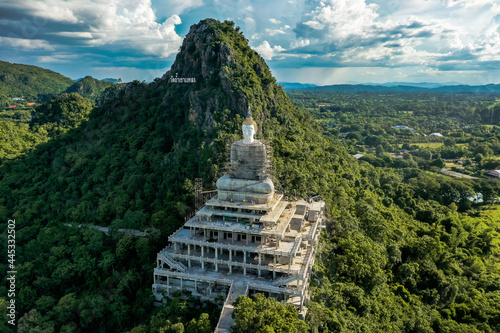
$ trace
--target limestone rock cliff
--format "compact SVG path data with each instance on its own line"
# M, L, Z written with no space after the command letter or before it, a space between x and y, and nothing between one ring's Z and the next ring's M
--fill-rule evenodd
M183 94L189 103L183 105L186 109L189 119L202 129L210 131L214 126L214 122L222 119L214 119L215 114L222 110L229 110L232 117L236 114L244 117L249 105L259 125L263 124L270 115L278 113L278 105L284 105L292 107L290 102L282 90L277 84L263 58L250 48L246 39L233 22L220 22L210 19L206 19L191 27L170 70L159 80L158 84L166 85L166 91L163 97L163 104L166 106L178 102L173 100ZM171 78L184 78L195 79L197 83L186 83L172 82Z

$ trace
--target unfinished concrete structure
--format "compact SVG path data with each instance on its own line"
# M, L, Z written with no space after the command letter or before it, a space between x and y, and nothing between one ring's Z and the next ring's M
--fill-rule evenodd
M285 200L282 194L276 193L272 182L266 173L269 161L266 156L265 145L253 139L256 125L248 115L243 124L244 139L233 144L231 151L231 169L229 174L220 178L217 183L217 195L208 200L200 210L178 230L169 237L169 245L157 254L157 266L154 271L153 292L158 300L179 290L189 291L196 296L210 298L221 296L226 298L216 332L229 332L232 322L232 303L237 296L261 293L292 303L304 314L309 296L308 287L323 219L324 201L305 200L293 201Z

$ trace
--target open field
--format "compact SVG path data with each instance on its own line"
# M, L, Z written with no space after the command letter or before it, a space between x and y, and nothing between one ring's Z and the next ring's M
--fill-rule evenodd
M410 143L410 145L415 145L420 147L421 148L427 148L436 149L441 147L445 144L441 142L424 142L422 143ZM457 143L456 145L459 146L466 147L469 146L465 143ZM402 144L399 144L399 147L402 147Z
M411 143L411 145L416 145L423 148L438 148L444 145L442 142L429 142L425 143Z
M410 145L414 145L418 146L422 148L438 148L444 145L442 142L428 142L426 143L410 143ZM400 149L402 146L402 144L399 144Z

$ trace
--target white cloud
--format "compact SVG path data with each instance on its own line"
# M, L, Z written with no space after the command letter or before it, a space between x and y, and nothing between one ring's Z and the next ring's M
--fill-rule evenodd
M57 32L53 33L55 35L67 37L76 38L93 38L92 34L89 32L74 32L65 31L61 32Z
M274 24L279 24L282 22L274 18L270 18L269 21L270 22Z
M197 8L203 6L203 0L152 0L152 5L156 10L156 14L160 16L166 13L177 14L179 15L192 9Z
M33 49L41 49L50 51L54 50L54 47L44 40L36 39L26 39L18 38L4 37L0 37L0 44L8 45L14 48L20 48L28 50Z
M495 1L489 0L446 0L444 4L448 7L460 6L458 7L476 7L480 6L491 5L495 3Z
M256 27L256 24L255 19L249 16L248 16L244 18L245 28L249 31L255 31Z
M379 23L375 21L379 15L375 12L379 5L373 3L367 5L364 0L331 0L323 2L306 15L305 14L301 23L302 28L297 28L298 34L311 34L329 40L338 42L343 41L354 36L359 37L367 37L373 33L374 29L378 30Z
M388 18L381 18L378 14L379 6L375 3L368 4L363 0L328 0L307 11L294 29L299 41L304 43L291 43L298 53L322 54L334 57L343 64L359 66L365 65L390 66L394 67L399 66L422 65L436 64L436 58L464 48L465 44L462 39L461 29L453 26L446 20L429 17L423 18L414 16L398 17L396 21Z
M271 29L267 28L269 29L265 29L265 32L267 36L273 36L281 34L285 34L285 32L283 30L279 29Z
M43 18L49 20L60 22L64 22L77 23L82 21L76 17L73 11L74 8L77 7L75 3L70 3L72 2L65 3L65 1L57 0L38 1L34 0L27 0L20 2L11 4L14 6L20 6L17 8L25 8L30 10L35 16Z
M52 54L54 55L42 56L37 57L39 62L44 63L69 63L78 57L76 56L78 55L70 54Z
M286 50L282 47L278 45L276 45L273 47L270 46L269 42L265 41L262 44L254 48L265 60L270 60L277 55L277 53L285 51Z
M475 50L476 50L475 54L478 56L478 60L483 61L500 61L500 22L491 22L489 28L485 31L486 32L477 39ZM500 21L500 18L495 21Z
M75 23L79 25L80 32L58 32L59 35L69 37L86 38L88 45L95 46L113 44L119 47L131 48L143 53L162 57L166 57L176 52L181 43L182 39L175 31L175 26L182 23L180 18L177 14L172 15L162 23L156 22L156 16L152 8L151 0L117 0L107 1L95 0L83 2L79 0L50 0L46 1L26 0L17 6L29 11L32 15L60 22ZM189 5L194 5L196 1L188 1Z
M310 40L308 39L301 39L297 41L296 41L293 43L292 43L290 48L301 48L306 46L310 44Z

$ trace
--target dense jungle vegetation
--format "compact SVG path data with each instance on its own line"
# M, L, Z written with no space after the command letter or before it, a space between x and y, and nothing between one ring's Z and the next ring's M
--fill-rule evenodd
M0 163L17 157L30 151L40 144L47 141L51 138L79 125L84 120L88 119L88 114L100 96L106 89L106 94L112 94L118 87L114 82L100 81L88 76L77 82L71 80L72 84L62 93L55 89L36 98L31 95L23 95L22 92L27 93L26 90L32 89L32 81L42 80L48 87L58 84L58 74L34 66L16 65L10 65L3 69L4 73L10 70L16 73L15 69L27 67L30 71L25 74L27 80L21 80L13 74L4 74L17 82L18 90L22 99L13 100L12 95L3 102L0 94ZM52 119L40 119L40 117L52 117ZM43 78L48 75L44 80L38 78L39 76ZM0 81L0 91L3 89Z
M210 332L216 326L221 299L212 304L200 302L190 295L177 295L164 306L154 307L151 287L156 253L166 245L167 236L177 229L194 206L194 178L201 177L206 187L213 186L224 165L226 142L240 136L241 123L249 105L259 126L259 135L273 143L274 178L277 189L299 196L318 194L327 202L328 224L322 236L311 289L312 297L305 322L298 321L295 309L258 296L254 299L240 298L237 303L235 332L500 332L500 211L498 207L499 183L485 179L467 180L444 176L410 163L398 167L379 165L349 156L361 143L339 139L317 114L294 106L276 82L263 59L249 47L246 39L233 23L206 19L191 28L169 73L149 84L134 81L107 93L93 110L89 100L70 95L48 102L30 127L46 131L49 139L30 152L0 165L0 220L16 219L17 332ZM4 260L0 266L0 309L7 310L7 266ZM167 79L175 73L180 77L196 77L196 84L175 84ZM133 237L118 232L119 227L147 231L147 237ZM4 228L0 237L1 251L6 251L7 237ZM109 236L86 225L109 226ZM482 203L468 200L477 193L484 195ZM14 331L2 320L0 331ZM359 120L361 138L367 124Z
M65 133L69 130L78 127L82 122L87 120L90 112L94 107L94 102L75 93L68 94L65 93L52 97L49 101L38 106L33 110L27 110L22 113L24 119L15 120L6 118L0 118L0 163L13 159L30 151L39 144L46 142L50 139ZM1 115L6 112L0 112Z

